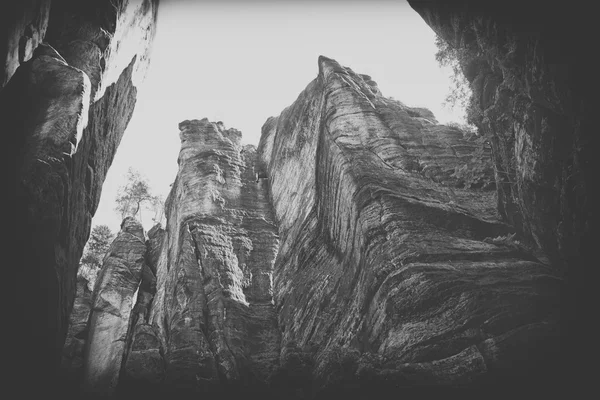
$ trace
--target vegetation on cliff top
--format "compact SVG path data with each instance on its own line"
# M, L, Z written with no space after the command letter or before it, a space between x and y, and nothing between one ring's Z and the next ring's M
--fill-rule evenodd
M88 283L88 287L92 292L96 277L102 266L103 260L115 236L114 234L107 225L95 225L92 230L88 241L85 246L83 256L80 261L80 266L78 271L78 275L84 278Z

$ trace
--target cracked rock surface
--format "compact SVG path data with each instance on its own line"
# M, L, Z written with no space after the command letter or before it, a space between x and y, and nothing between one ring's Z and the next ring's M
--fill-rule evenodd
M9 0L1 6L0 57L4 63L0 76L0 122L7 136L6 172L10 205L8 257L16 261L9 280L29 285L29 295L11 317L22 329L11 339L16 343L27 343L11 358L15 376L21 381L32 375L39 376L51 392L60 381L55 374L61 362L60 350L65 342L70 315L77 290L77 267L90 231L91 220L100 200L102 184L134 109L138 86L144 76L155 31L158 1L152 0L28 1ZM39 313L25 312L30 308L41 309Z
M127 343L127 338L135 299L140 286L145 260L146 247L144 237L143 229L140 223L131 217L127 217L122 223L120 232L112 243L104 260L103 265L96 280L92 301L92 307L89 320L89 332L87 337L83 373L83 380L84 390L89 393L111 394L116 388L119 378L123 358Z
M555 349L559 334L556 321L562 282L553 271L526 252L489 240L510 233L510 228L485 211L483 191L448 189L443 172L447 164L460 162L460 155L448 150L441 152L439 142L448 141L454 146L465 146L449 128L422 121L429 116L383 97L372 81L325 57L319 57L319 75L279 117L270 118L264 126L258 153L269 181L281 242L274 275L274 294L282 336L282 349L291 343L301 349L308 349L314 364L311 377L336 390L348 382L396 380L401 385L479 383L493 376L515 379L538 369ZM421 173L432 164L439 167L437 175ZM409 164L416 157L425 165L417 169Z
M339 395L364 397L393 390L404 393L415 388L463 385L538 383L552 367L559 344L558 310L562 278L516 240L511 227L500 221L495 209L494 185L467 188L456 173L457 167L472 167L473 153L479 153L477 175L483 182L491 177L491 154L455 128L439 125L430 111L385 98L374 81L326 57L318 58L319 75L280 116L267 119L258 148L241 145L241 132L207 120L186 120L179 124L181 144L178 173L166 202L167 226L153 228L148 234L143 265L137 272L137 295L128 287L129 322L112 323L128 332L111 351L123 354L116 391L126 397L138 393L189 396L211 393L218 396L250 394L271 398L322 398ZM115 362L102 368L114 376ZM99 366L103 358L83 361ZM107 313L107 307L99 305L97 312ZM91 318L89 331L98 330Z

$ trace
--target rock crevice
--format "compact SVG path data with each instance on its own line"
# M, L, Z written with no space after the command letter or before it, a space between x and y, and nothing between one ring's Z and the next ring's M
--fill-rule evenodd
M8 258L16 260L10 281L31 284L28 306L44 309L43 316L20 311L13 318L26 334L16 334L15 343L28 343L21 347L27 356L20 353L15 356L13 369L19 380L32 374L42 377L50 391L60 382L55 375L60 363L60 352L66 337L69 318L75 295L77 266L90 230L91 219L98 205L102 185L119 143L134 110L137 88L146 68L155 28L158 1L132 0L115 2L99 0L84 3L70 0L50 1L11 1L2 5L2 24L0 40L0 57L4 62L0 78L2 85L0 92L0 123L6 131L8 153L6 170L11 214L9 221L10 241ZM30 364L32 359L40 359L39 363ZM20 47L17 55L16 42Z

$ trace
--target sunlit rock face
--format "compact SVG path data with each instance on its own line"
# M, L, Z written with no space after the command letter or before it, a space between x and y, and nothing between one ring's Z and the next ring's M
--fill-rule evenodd
M494 192L490 151L455 128L439 125L430 110L414 108L384 97L371 77L357 74L327 57L319 57L319 75L280 116L267 119L258 149L241 145L241 132L204 119L180 122L179 170L166 203L167 227L154 227L147 236L143 266L136 270L137 295L126 285L129 313L127 334L106 347L106 354L84 354L83 365L100 365L114 377L120 368L116 392L126 398L143 393L145 397L213 395L233 399L244 393L271 398L357 398L394 391L399 394L415 388L465 385L538 383L552 369L561 331L557 324L561 280L551 269L510 239L511 228L496 218ZM91 317L87 346L93 347L92 331L108 335L125 331L124 312L108 330ZM458 171L465 166L475 172L470 189ZM103 363L110 354L123 354L121 363ZM108 394L115 380L97 387ZM97 283L93 298L99 298L102 285Z
M112 243L105 258L95 284L92 300L92 308L89 320L89 330L86 340L83 374L83 386L86 393L112 394L116 389L127 344L127 339L132 313L142 277L142 271L145 265L146 247L142 225L130 216L123 221L120 232Z
M182 146L178 161L179 171L166 203L167 226L157 264L157 294L152 305L150 319L160 334L165 356L165 385L176 391L201 392L216 389L226 382L228 387L265 382L278 358L279 333L276 328L276 317L273 303L272 280L274 262L278 246L277 230L268 198L267 180L257 178L255 147L240 145L241 133L234 129L225 129L222 123L213 123L204 119L181 122L179 126Z
M442 173L452 164L461 165L468 148L453 153L452 148L467 146L450 128L432 124L432 116L384 98L371 80L325 57L319 58L319 74L291 106L265 123L258 153L268 180L281 242L274 272L274 296L282 338L281 368L285 370L286 351L291 350L304 360L305 384L295 382L305 391L311 378L331 394L347 388L457 384L475 384L503 378L506 383L539 371L555 349L559 334L556 323L561 281L549 268L525 252L489 239L510 233L510 228L494 218L494 203L480 190L465 190L448 185L450 174Z
M164 363L161 351L160 343L156 329L149 321L151 305L156 293L156 270L159 254L166 234L159 224L152 228L148 233L148 239L146 243L145 263L142 270L141 281L135 305L130 320L130 332L127 339L128 349L123 366L122 381L129 382L129 381L140 382L152 389L152 384L161 382L164 375Z
M204 120L183 121L180 125L182 146L179 158L179 170L166 204L167 225L164 229L158 225L149 231L143 248L143 233L136 231L135 246L127 254L137 262L127 264L129 273L113 268L113 263L106 261L93 293L95 307L88 324L81 327L80 318L73 319L67 337L77 337L79 341L70 340L64 350L64 372L73 388L64 392L80 395L78 387L82 386L84 394L127 396L144 394L151 397L159 393L197 396L208 392L223 395L235 390L257 390L264 394L279 362L279 334L273 298L272 275L278 247L277 228L268 195L268 181L258 173L256 149L251 145L240 145L241 133L234 129L226 129L221 122L214 123ZM111 301L101 301L117 291L120 306L115 314ZM112 246L108 256L119 258L114 249L123 231ZM85 368L82 381L80 367L82 357ZM80 348L84 342L88 349L82 356ZM115 277L125 281L116 288ZM77 316L85 311L83 307L78 307Z
M151 391L152 385L162 381L164 373L164 364L156 329L149 323L150 307L156 291L156 272L157 254L161 248L165 232L159 224L149 231L146 239L141 224L132 217L126 217L121 224L121 229L106 253L92 293L88 290L89 282L82 277L78 277L78 291L70 318L67 339L63 348L61 371L61 395L67 398L97 396L102 398L115 396L121 382L143 382Z
M2 72L3 87L0 92L0 125L6 130L7 144L6 165L10 210L10 237L8 257L15 260L13 282L28 282L30 295L16 312L14 318L22 328L14 342L23 343L22 352L14 357L13 373L22 377L38 375L52 386L58 382L54 375L60 362L60 351L65 340L68 318L76 292L76 269L90 230L91 218L99 203L102 184L135 106L137 87L146 71L156 21L158 0L119 1L99 0L84 2L71 0L53 1L10 1L1 5L2 29L0 56L5 60ZM37 313L25 312L25 308L41 310ZM33 358L40 360L31 365Z

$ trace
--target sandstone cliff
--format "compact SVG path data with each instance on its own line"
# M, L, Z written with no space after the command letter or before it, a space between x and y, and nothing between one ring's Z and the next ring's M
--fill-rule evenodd
M557 318L561 281L554 272L530 255L488 239L508 234L510 228L480 211L481 193L446 188L410 165L413 158L427 159L439 146L421 143L432 127L414 116L420 113L384 98L370 79L321 56L318 76L290 107L264 125L259 151L270 186L281 242L274 275L274 289L283 348L292 343L295 348L310 349L313 364L311 377L338 391L345 382L394 381L398 385L474 383L502 379L506 382L545 376L544 363L558 347ZM447 130L437 128L438 141L453 139Z
M117 391L125 397L134 394L186 395L252 393L274 397L310 398L337 395L360 396L425 387L465 385L539 383L554 366L561 332L557 323L562 279L517 243L510 241L512 229L496 218L493 186L467 189L454 173L457 166L470 165L479 147L456 129L437 124L431 112L385 98L372 79L321 56L318 75L292 105L265 123L259 149L240 145L241 132L204 119L180 123L181 148L178 173L166 203L167 226L151 229L145 251L146 275L136 269L136 281L141 281L136 299L131 286L113 287L129 305L136 304L129 316L128 335L105 354L123 354L123 358L102 366L104 372L120 370ZM98 357L88 352L83 365L99 365ZM88 332L104 330L92 316ZM480 168L480 179L490 178L492 168ZM492 164L488 151L476 163ZM114 306L99 305L95 312L101 315ZM99 282L94 291L94 298L107 289ZM119 312L119 327L124 327L125 315ZM110 384L98 387L108 393ZM70 329L82 329L75 322Z
M72 311L69 318L69 327L62 353L61 366L61 372L59 378L66 390L76 390L83 380L83 373L84 351L85 343L88 336L88 323L92 305L92 293L88 287L88 281L82 277L78 277L77 284L77 290Z
M491 381L495 379L556 382L560 375L557 338L567 324L557 325L558 310L572 322L584 304L575 284L586 280L591 252L591 130L590 37L584 10L542 3L502 2L487 11L476 2L409 1L442 38L471 53L463 68L474 90L481 118L476 122L493 143L473 164L473 144L451 129L437 125L432 113L385 99L370 77L356 74L328 59L320 59L320 75L281 116L267 120L258 154L239 145L238 133L203 120L182 123L182 168L169 203L170 220L166 229L155 229L149 235L137 293L122 293L134 310L119 316L125 343L106 350L124 355L119 365L108 363L113 383L99 388L111 392L118 369L120 385L134 390L179 387L193 394L209 388L252 386L285 396L308 397L328 389L358 391L357 381L370 396L373 388ZM5 281L18 290L9 309L9 366L20 391L52 390L59 353L67 336L63 362L67 376L80 381L86 359L81 348L99 320L88 326L92 298L75 274L106 173L135 105L136 87L145 72L156 19L158 0L9 0L0 6L0 126L4 129L9 221L6 259L12 261ZM550 256L552 271L509 239L510 228L494 219L489 191L463 190L456 168L475 170L479 184L489 180L490 168L477 169L492 156L501 217ZM561 269L569 285L567 300L558 297L562 283L554 270ZM77 287L78 294L68 337L66 328ZM582 337L575 338L573 354L582 354ZM194 137L201 131L210 141Z
M411 5L440 37L463 54L462 69L473 91L472 104L472 120L492 142L498 192L498 206L503 219L511 224L533 244L546 252L552 265L564 275L567 290L562 299L562 327L569 332L565 340L579 348L570 350L565 365L582 366L580 355L586 352L583 338L591 329L586 318L579 317L596 299L588 285L592 281L590 263L594 258L591 230L593 218L594 190L592 184L593 157L592 126L595 97L595 75L592 71L594 40L592 14L585 4L550 3L541 1L488 3L466 0L453 2L409 0ZM585 366L569 373L574 380L571 387L581 387L589 382Z
M11 365L13 372L21 378L37 374L52 387L56 380L54 374L60 361L60 349L65 341L67 325L76 290L76 272L79 259L90 231L91 218L97 208L103 181L134 108L137 89L147 67L151 41L154 35L158 1L154 0L92 1L57 0L53 1L10 1L3 5L0 14L8 20L2 27L0 55L4 62L0 95L0 125L6 132L8 153L5 158L10 211L8 258L15 261L10 281L29 285L27 304L15 311L14 320L21 329L12 341L22 344ZM23 311L26 307L41 311L35 313ZM32 364L34 358L41 360Z
M157 327L164 350L166 366L164 385L189 392L215 390L225 382L230 386L248 386L265 381L276 363L279 337L273 301L272 276L278 241L277 231L268 197L265 179L257 180L255 147L240 145L241 133L234 129L225 129L221 123L213 123L203 120L183 121L180 125L182 146L178 161L179 171L166 203L167 227L157 266L157 291L149 318Z
M89 328L85 346L85 356L83 366L83 379L84 391L93 393L97 392L111 394L116 388L121 370L121 365L128 342L128 336L136 295L139 291L145 259L146 248L143 230L141 224L129 216L122 223L121 230L111 245L104 260L102 268L97 278L92 299L92 308L89 319Z
M591 254L590 223L592 219L590 183L591 177L591 114L589 84L586 80L589 64L585 59L589 56L588 45L592 46L585 15L578 8L538 1L489 4L470 0L452 2L409 0L410 4L439 36L463 54L462 69L474 93L472 119L492 142L499 200L499 210L503 218L547 253L553 265L562 270L565 277L574 283L584 274L583 266Z

